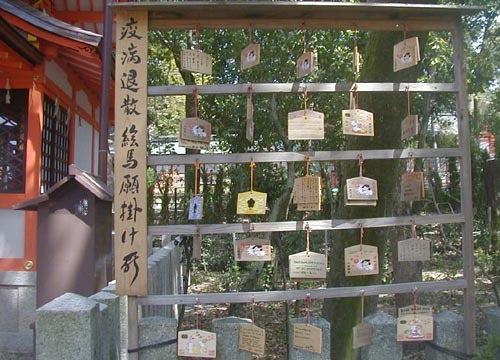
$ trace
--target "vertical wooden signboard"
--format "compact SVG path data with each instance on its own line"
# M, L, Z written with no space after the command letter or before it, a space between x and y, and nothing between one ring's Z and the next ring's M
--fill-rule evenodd
M115 177L114 198L115 214L114 218L115 228L115 239L114 243L115 263L116 293L122 295L147 295L147 272L146 171L146 143L147 139L146 124L147 76L147 41L148 17L146 11L125 11L117 13L116 38L116 49L115 122Z

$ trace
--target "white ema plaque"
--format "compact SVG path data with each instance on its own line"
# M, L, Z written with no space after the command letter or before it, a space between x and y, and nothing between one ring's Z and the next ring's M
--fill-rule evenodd
M245 70L250 68L260 63L260 44L249 44L246 48L241 51L241 70Z
M188 219L191 220L199 220L202 218L203 208L203 197L202 197L198 195L190 199L189 210Z
M347 200L378 200L377 181L373 179L361 176L359 177L351 178L346 180Z
M316 253L308 251L303 252L294 254L289 256L289 271L290 280L294 281L307 280L305 281L320 280L326 280L326 266L327 268L326 257L324 254Z
M343 134L349 135L362 136L374 136L374 120L373 113L364 110L358 109L350 109L348 110L342 110L342 122Z
M318 327L308 324L299 324L293 324L293 347L299 349L311 352L318 353L322 353L322 329Z
M300 110L288 113L288 140L324 140L324 113L306 109L304 110Z
M193 330L179 331L177 340L178 344L178 356L206 358L216 358L216 333L201 330L195 329Z
M211 124L208 122L195 117L191 117L183 120L180 125L179 146L194 149L210 149L211 133Z
M269 240L265 239L253 238L248 238L246 239L236 240L235 245L235 257L236 261L270 261L272 258L272 248Z
M404 140L412 137L418 135L418 115L407 115L403 120L401 123L401 140Z
M296 67L297 71L297 77L300 78L310 74L317 70L317 54L314 52L305 52L298 58Z
M408 306L399 308L398 310L397 327L397 341L422 341L433 340L433 324L432 307L418 304Z
M420 60L420 53L419 46L418 37L414 37L405 39L394 46L393 55L393 64L394 72L411 67L418 64Z
M412 238L410 239L402 240L398 242L398 261L402 262L407 261L426 261L430 260L430 240Z
M204 74L211 75L212 73L212 56L204 53L198 49L183 49L180 54L181 66L181 71L187 71Z
M355 245L344 249L345 255L345 276L358 276L378 274L379 272L378 250L376 246L372 246L363 244Z

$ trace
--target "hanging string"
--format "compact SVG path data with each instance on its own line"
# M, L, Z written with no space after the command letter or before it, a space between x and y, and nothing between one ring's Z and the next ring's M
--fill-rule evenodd
M416 287L412 290L413 300L413 314L417 313L416 312L417 298L417 289Z
M414 161L413 152L411 152L409 153L408 162L408 166L409 172L414 172Z
M306 324L309 325L310 323L310 306L311 300L310 293L306 294Z
M416 228L415 220L412 220L412 224L411 228L412 234L412 238L417 239Z
M253 186L254 172L254 168L256 165L254 161L252 160L250 164L250 189L252 193L253 191Z
M305 157L306 165L306 176L309 176L310 162L311 161L309 156L307 156Z
M359 56L358 47L357 30L355 30L354 33L354 39L353 58L353 70L355 77L355 81L358 81L360 75L360 71Z
M195 29L195 36L196 42L195 49L198 50L199 50L200 35L200 31L198 26L196 26Z
M407 94L407 110L409 116L411 113L411 95L409 90L409 86L408 84L405 88L405 90Z
M195 320L196 330L200 329L199 328L200 322L199 316L200 318L199 309L199 299L197 296L196 301L196 302L194 306L195 310Z
M307 108L307 98L308 94L307 89L307 85L305 85L304 88L304 113L306 112Z
M248 30L248 40L249 38L248 43L248 44L252 44L252 30L250 27Z
M252 294L251 311L251 316L252 324L256 325L255 324L255 300L253 295Z
M362 251L363 241L364 233L364 229L363 224L360 224L360 251Z
M364 162L362 154L359 154L358 157L359 174L359 177L363 177L363 162Z
M305 224L306 236L306 255L309 255L310 243L310 227L308 223Z
M199 179L199 169L200 167L199 162L200 161L196 160L194 165L195 167L195 182L194 195L195 197L198 195L198 191L199 183L198 185Z
M305 53L307 50L307 38L306 40L307 30L305 28L305 23L302 23L303 33L304 37L303 35L303 45L304 47L303 52Z
M364 320L364 290L361 290L362 295L361 304L361 322L365 321Z
M407 36L408 27L405 23L404 25L404 40L406 40Z
M195 86L195 89L193 91L193 99L194 117L197 118L198 116L198 90Z
M359 107L359 95L357 91L358 87L357 83L354 83L350 91L350 109L358 109Z

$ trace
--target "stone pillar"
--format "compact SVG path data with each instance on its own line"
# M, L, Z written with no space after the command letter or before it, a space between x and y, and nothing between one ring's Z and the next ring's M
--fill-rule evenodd
M160 344L159 345L139 351L139 359L142 360L169 359L177 359L177 320L174 318L168 318L156 316L152 317L142 318L139 322L139 347L146 347L150 345ZM169 341L170 340L176 340L170 344L161 344Z
M487 336L500 336L500 306L489 306L482 309L485 317L485 327Z
M288 324L288 336L289 340L288 351L288 360L330 360L330 343L331 333L330 324L325 318L311 317L309 324L322 329L322 353L317 353L295 348L293 345L293 324L302 324L306 323L306 317L301 318L297 318L289 319Z
M226 318L212 319L212 331L216 333L217 337L216 348L217 360L251 360L253 355L249 352L239 350L239 330L241 325L253 323L249 319L234 317L224 317Z
M373 339L372 344L362 347L360 353L361 360L376 360L403 359L403 348L402 343L397 341L397 319L384 312L380 311L364 318L364 321L373 327Z
M500 306L489 306L482 309L485 317L485 326L486 332L488 337L495 337L500 336ZM498 359L500 359L500 349L498 349L496 354Z
M109 342L107 344L102 346L108 348L109 360L118 360L120 355L120 298L119 296L109 292L102 291L91 296L90 299L106 305L108 308L104 315L102 331L106 333L101 337Z
M36 360L43 360L65 359L78 360L98 360L97 347L97 337L100 312L99 311L99 304L95 301L85 297L72 293L66 293L61 296L42 306L36 312Z
M464 320L462 316L448 311L445 311L434 315L434 338L432 342L438 346L448 350L455 351L462 353L465 351L464 344ZM456 360L455 356L451 355L437 349L426 343L425 351L426 359L429 360Z

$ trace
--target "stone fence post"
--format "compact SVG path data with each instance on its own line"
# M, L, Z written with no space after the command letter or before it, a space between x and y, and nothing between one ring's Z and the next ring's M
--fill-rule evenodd
M249 319L234 317L224 317L226 318L212 319L212 331L216 333L217 337L216 354L217 352L217 360L252 360L252 355L250 352L239 350L239 334L241 325L253 323Z
M81 296L73 293L66 293L44 305L36 310L36 360L43 360L65 359L78 360L100 360L98 352L98 326L101 321L100 307L99 303L86 297Z
M394 360L403 358L403 347L401 342L397 342L397 320L392 316L384 312L380 311L364 318L364 321L373 327L373 331L372 344L365 346L361 348L361 360Z

